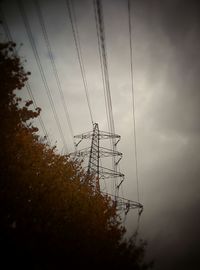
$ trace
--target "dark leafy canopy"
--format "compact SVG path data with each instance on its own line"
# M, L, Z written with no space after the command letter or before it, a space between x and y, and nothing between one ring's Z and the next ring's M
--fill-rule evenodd
M21 269L52 269L69 268L71 262L74 268L86 266L94 270L99 267L110 268L142 269L146 268L142 262L144 250L143 244L137 248L133 243L128 243L122 240L125 230L121 225L114 206L109 198L93 192L91 181L87 181L87 176L81 168L80 164L66 156L59 155L46 143L42 143L37 134L37 129L31 124L31 120L39 115L41 109L37 108L35 112L29 109L32 101L26 101L24 106L19 106L21 99L14 94L14 90L22 88L27 80L30 73L25 72L18 57L14 53L15 44L11 42L0 44L0 80L1 84L0 117L1 124L0 141L1 146L0 157L0 242L3 250L2 257L6 258L6 269L12 266Z

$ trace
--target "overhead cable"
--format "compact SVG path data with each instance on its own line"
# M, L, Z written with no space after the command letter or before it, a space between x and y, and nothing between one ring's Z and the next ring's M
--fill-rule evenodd
M132 1L128 0L128 14L129 32L129 37L130 55L130 61L131 79L131 85L132 101L132 105L133 127L134 146L135 164L136 173L137 191L137 196L138 202L140 201L139 192L139 182L138 165L138 161L137 144L136 129L135 110L135 103L134 90L133 71L133 57L132 38L132 33L131 14L131 2Z
M114 134L115 132L114 119L113 115L112 102L110 87L107 58L106 46L105 37L105 30L103 14L103 9L102 5L101 0L95 0L93 1L95 16L97 30L98 42L100 44L99 49L100 57L100 61L102 64L103 69L103 74L105 85L105 101L107 108L109 122L108 126L110 127L110 132ZM119 193L118 184L118 179L115 179L115 181L113 181L113 191L116 197L117 197ZM117 145L116 140L113 138L111 139L113 151L117 151ZM116 173L117 171L117 165L115 157L114 156L112 161L113 165L113 168Z
M80 43L79 35L77 26L75 13L73 8L73 4L70 0L66 0L66 4L69 15L71 25L73 34L73 36L76 48L78 59L80 67L82 78L84 86L86 97L87 102L91 120L92 124L94 123L93 118L91 106L89 97L87 80L86 79L85 66L84 68L82 53Z
M98 37L100 40L101 50L101 54L103 66L103 71L105 84L106 94L106 100L109 118L109 124L111 133L115 133L114 120L113 114L112 103L110 87L109 77L107 59L107 55L105 41L105 29L104 24L103 13L102 4L100 0L94 0L94 3L95 17L97 21L97 26L98 30L97 33Z
M7 21L1 8L0 9L1 16L3 20L3 23L2 21L4 31L7 38L7 40L12 41L13 43L13 39L8 26ZM32 90L28 81L25 84L26 87L29 95L33 102L34 109L36 109L38 106L37 107L36 103ZM47 141L48 139L48 134L46 128L42 119L41 115L39 113L38 118L39 122L45 137L46 137ZM15 53L17 54L17 52L15 49Z
M40 25L42 30L43 36L45 41L52 67L53 71L56 81L59 92L64 110L67 121L72 138L74 137L72 126L69 114L65 100L64 94L63 91L59 77L57 67L56 67L52 51L49 39L46 28L42 12L40 6L39 2L38 0L34 0L35 5L37 14L38 16Z
M41 76L46 92L48 97L53 114L60 134L61 139L66 150L68 152L66 141L63 133L59 119L57 114L53 100L50 89L47 82L42 65L40 59L36 46L31 29L29 23L28 19L26 15L25 10L23 5L22 0L17 0L18 5L20 13L22 17L30 43L36 60Z
M108 127L108 129L111 133L110 121L109 119L107 98L106 92L105 79L103 66L103 62L101 49L101 45L99 24L97 14L97 9L95 1L93 1L94 12L95 16L95 22L97 35L98 45L99 59L100 57L101 72L102 82L103 84L104 96L106 112L107 121Z

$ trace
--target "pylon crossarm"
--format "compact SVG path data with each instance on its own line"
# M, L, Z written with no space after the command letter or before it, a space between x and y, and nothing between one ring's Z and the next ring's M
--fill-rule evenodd
M73 137L76 139L90 139L92 135L92 132L87 132L82 134L76 135Z
M90 151L90 147L86 147L86 148L79 150L76 151L69 154L72 156L83 157L87 157L85 156L89 155Z
M99 134L99 138L102 139L103 139L118 138L120 141L121 136L117 134L115 134L103 131L100 131Z
M99 155L101 158L105 157L116 156L120 156L120 157L117 163L118 164L122 157L122 153L117 151L113 151L113 150L107 148L99 147ZM86 157L90 155L90 151L91 147L87 147L85 148L84 148L75 152L70 154L71 155L76 155L78 157Z
M143 209L143 205L142 207L141 204L137 203L133 202L135 203L129 202L123 202L117 201L117 209L120 210L127 210L125 211L132 209Z
M119 172L115 172L117 171L113 170L100 166L99 169L100 178L104 178L102 179L108 178L123 177L124 177L124 174L123 174Z
M111 133L104 131L99 131L99 139L107 139L114 138L118 139L117 142L118 143L121 137L120 135ZM93 135L93 131L91 131L77 135L74 136L75 139L91 139L91 138Z
M121 210L138 209L143 210L143 205L141 203L134 201L118 196L113 195L105 192L100 192L104 195L108 195L107 196L111 197L111 199L115 202L116 202L117 209L120 210Z
M100 157L107 157L114 156L118 156L122 157L122 153L117 151L113 151L112 149L104 148L105 147L100 147Z
M99 139L105 139L116 138L120 138L120 136L119 135L105 132L99 132ZM87 132L89 133L86 133L74 136L75 139L91 139L92 135L92 132Z

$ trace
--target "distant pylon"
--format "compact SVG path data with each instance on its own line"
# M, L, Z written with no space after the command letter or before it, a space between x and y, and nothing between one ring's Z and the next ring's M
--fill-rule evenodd
M98 123L93 123L93 130L73 137L80 140L76 144L76 149L83 139L91 139L91 146L80 150L77 149L75 153L76 157L81 157L83 158L88 157L89 159L88 163L87 170L88 175L94 176L96 181L93 184L95 192L100 192L111 197L111 198L115 203L118 210L123 210L127 212L131 209L139 208L137 209L143 210L143 206L138 202L126 199L117 195L120 187L124 180L124 174L116 170L118 164L122 158L122 153L108 148L100 147L100 140L107 139L115 139L115 147L120 140L120 135L114 134L107 132L103 131L99 131ZM115 190L113 194L108 193L100 190L100 180L108 178L119 178L120 180L116 186L117 192ZM104 157L115 157L115 170L100 166L100 158Z

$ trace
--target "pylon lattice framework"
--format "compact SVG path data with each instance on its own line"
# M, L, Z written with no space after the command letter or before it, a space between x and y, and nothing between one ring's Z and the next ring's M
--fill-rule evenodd
M96 176L97 181L95 183L95 188L96 192L101 192L102 194L110 196L111 198L116 204L117 209L121 211L122 209L126 213L131 209L138 209L142 212L143 206L138 202L134 201L121 197L117 195L120 187L124 180L124 174L115 170L110 169L102 166L100 166L100 158L107 157L115 157L115 165L116 167L122 158L122 153L117 151L102 147L100 147L100 140L107 139L115 139L115 147L120 140L120 135L114 134L107 132L103 131L99 131L99 127L97 123L93 123L93 130L73 137L80 140L76 144L76 149L80 143L85 139L91 139L91 146L80 150L76 150L74 154L78 157L84 158L88 157L89 158L87 170L87 174ZM100 191L100 185L99 180L108 178L120 178L119 184L116 185L117 192L115 192L115 195Z

